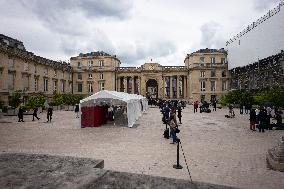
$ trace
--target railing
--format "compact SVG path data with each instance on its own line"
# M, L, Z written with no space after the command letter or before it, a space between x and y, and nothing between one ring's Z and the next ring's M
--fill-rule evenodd
M244 35L259 25L273 16L280 12L281 9L282 8L280 7L284 5L284 1L281 1L278 6L273 9L274 10L269 10L269 12L262 17L260 18L255 22L254 22L251 24L245 29L232 38L230 39L226 42L226 46L227 46L237 40Z

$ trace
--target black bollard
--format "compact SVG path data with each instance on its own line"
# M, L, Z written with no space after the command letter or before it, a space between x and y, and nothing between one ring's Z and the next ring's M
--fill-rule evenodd
M177 148L177 164L172 166L174 167L172 168L178 169L182 169L183 168L179 163L179 149L180 139L176 138L178 139L176 139L178 143Z

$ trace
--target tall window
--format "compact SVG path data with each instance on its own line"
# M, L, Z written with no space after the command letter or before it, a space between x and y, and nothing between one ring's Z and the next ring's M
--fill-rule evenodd
M37 91L38 91L38 78L34 78L34 90Z
M211 77L216 77L216 71L215 70L211 70Z
M78 83L77 87L79 88L77 88L78 92L82 92L82 83Z
M80 69L82 68L82 66L81 62L78 62L77 64L77 68Z
M37 67L38 66L34 65L34 73L37 73Z
M61 92L64 93L65 91L65 82L63 81L61 81Z
M78 73L78 80L82 80L82 73Z
M93 67L93 62L94 61L90 60L88 62L88 67Z
M201 71L200 73L200 77L203 78L205 77L205 71Z
M221 63L224 64L226 63L226 58L221 58Z
M205 57L200 57L199 62L200 65L204 65L205 61Z
M14 73L8 73L8 88L9 90L13 90L14 88L14 76L15 78Z
M222 81L222 91L226 91L227 89L227 82L226 81Z
M44 91L48 91L48 79L44 79Z
M93 84L92 83L88 83L88 89L89 93L92 93L93 91Z
M57 89L57 81L53 81L53 91L56 91Z
M200 81L200 87L201 91L205 91L205 81Z
M99 60L99 65L100 67L104 67L104 60Z
M103 82L101 82L100 85L100 90L104 90L105 88L105 86Z
M211 57L211 64L215 64L216 62L215 61L215 57Z
M65 74L63 70L62 75L62 79L64 79Z
M104 77L103 73L100 73L100 79L103 80L104 78Z
M69 82L69 92L73 91L72 90L72 84L73 83Z
M57 71L55 69L54 71L54 77L58 76L57 75Z
M216 81L211 81L211 91L216 91Z
M222 72L222 77L226 77L226 71L224 69Z
M92 79L93 77L93 75L91 74L89 74L89 79Z
M69 73L69 80L72 80L72 75L73 74Z
M8 62L9 64L9 68L14 68L15 62L15 60L11 58L9 58Z

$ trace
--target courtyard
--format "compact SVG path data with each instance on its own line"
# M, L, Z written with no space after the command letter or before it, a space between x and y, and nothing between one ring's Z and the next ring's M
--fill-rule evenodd
M165 128L161 121L161 115L158 108L151 108L138 120L135 128L129 128L111 124L96 128L80 128L80 119L75 118L74 112L68 111L55 111L52 122L46 123L46 113L41 113L39 121L32 122L32 116L24 116L25 123L18 123L16 117L5 117L0 120L0 153L6 153L17 152L93 158L104 160L105 169L126 172L182 179L189 179L182 153L180 152L181 165L185 168L179 170L173 169L172 165L176 163L176 145L170 144L170 140L164 139L162 135ZM236 118L228 119L223 116L228 113L228 109L220 109L209 114L201 113L194 114L192 105L183 110L182 124L180 127L181 133L178 134L187 159L193 180L243 188L282 188L284 184L284 173L274 171L267 168L265 159L267 150L277 144L284 131L275 130L262 133L249 131L249 115L239 115L236 110Z

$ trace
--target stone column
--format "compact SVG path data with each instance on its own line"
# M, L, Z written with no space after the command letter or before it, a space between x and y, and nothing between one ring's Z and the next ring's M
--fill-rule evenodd
M132 94L135 94L135 87L134 89L135 85L135 76L133 76L131 77L132 81Z
M124 92L127 93L127 77L124 77L124 83L123 81L124 88Z
M137 91L139 95L141 94L140 87L141 79L140 75L137 79L137 90L139 91Z
M165 77L163 75L163 93L162 97L165 98L166 90L165 84L166 85L165 81Z
M172 82L172 78L173 77L169 76L170 80L170 85L169 87L170 91L169 89L170 94L168 95L170 95L170 99L174 98L173 97L173 90L172 85L173 87Z
M179 90L180 92L179 87L180 87L179 82L180 76L177 75L176 78L176 84L177 92L176 96L178 100L180 97Z

